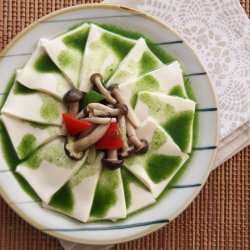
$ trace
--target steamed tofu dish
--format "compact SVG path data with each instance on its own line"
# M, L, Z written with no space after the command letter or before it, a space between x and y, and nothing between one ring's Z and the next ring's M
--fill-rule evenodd
M14 154L18 161L15 172L23 178L40 199L44 209L50 209L85 223L92 221L125 219L129 215L156 204L170 183L189 158L193 146L194 120L196 103L190 99L180 63L173 59L166 61L151 47L152 43L142 36L132 36L118 28L90 23L83 23L49 39L41 38L29 60L16 71L14 80L1 111L0 117Z

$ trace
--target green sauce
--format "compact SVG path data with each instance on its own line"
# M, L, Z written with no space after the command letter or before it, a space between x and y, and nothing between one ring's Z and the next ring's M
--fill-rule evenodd
M158 81L151 75L146 75L142 77L138 80L138 81L130 85L130 90L131 88L132 93L130 101L131 106L134 108L136 104L138 95L138 92L143 91L158 91L160 88Z
M179 85L174 86L171 90L170 90L168 94L172 96L176 96L184 98L186 98L186 96L181 86Z
M39 94L39 96L41 99L43 104L40 110L40 114L43 119L48 122L52 122L56 120L60 115L60 113L58 109L58 105L60 105L60 102L54 98L45 94Z
M69 184L66 184L57 192L53 195L49 205L50 206L58 210L69 213L73 210L74 206L74 198L70 187Z
M183 159L179 156L172 156L166 155L156 154L154 155L153 155L147 160L145 169L147 173L151 180L155 183L159 183L165 180L170 177L177 170L180 165Z
M72 33L72 34L65 36L62 41L68 47L76 50L82 54L83 54L85 47L88 35L88 28L85 28Z
M151 71L155 69L159 66L159 61L154 54L150 51L145 51L142 56L142 57L139 62L140 68L140 75L148 71Z
M91 211L91 216L93 216L97 218L103 218L108 213L109 209L115 205L118 199L116 191L117 187L118 188L120 180L119 178L120 172L117 170L111 170L104 168L99 179L96 189Z
M121 172L122 176L124 190L125 196L126 206L127 210L131 205L132 198L132 194L130 189L130 185L133 184L149 192L147 188L133 175L126 169L125 168L121 168Z
M25 134L22 139L20 143L17 148L17 151L20 158L22 159L29 155L35 148L36 146L36 137L34 135L30 134Z
M44 52L37 58L33 65L36 71L40 73L60 73L60 71L54 63L46 53Z
M24 86L17 82L15 82L13 88L13 94L18 95L29 95L35 93L36 91L30 89Z

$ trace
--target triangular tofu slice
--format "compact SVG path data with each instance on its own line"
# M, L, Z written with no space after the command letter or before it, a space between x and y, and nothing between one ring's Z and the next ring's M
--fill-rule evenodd
M138 138L147 140L149 147L147 152L143 155L136 155L124 160L124 166L133 174L145 184L150 190L156 199L166 187L170 181L177 172L186 161L188 158L188 154L182 153L178 146L174 143L170 136L160 127L154 119L148 118L136 132Z
M139 92L137 102L135 108L135 112L140 120L144 121L147 117L152 116L164 129L168 133L183 152L191 152L192 147L193 127L193 122L195 111L195 102L191 101L191 100L157 93L153 93L145 91L141 91L143 92Z
M102 172L97 185L94 198L93 204L91 210L90 217L90 221L95 220L112 220L114 221L118 219L125 218L126 216L126 208L124 192L120 169L112 170L105 168L103 168Z
M157 92L165 94L183 97L186 97L186 94L182 72L180 65L177 61L172 63L164 66L153 71L147 73L133 80L123 84L119 85L119 89L125 98L131 105L133 108L135 105L137 100L138 92L142 91Z
M101 28L91 23L89 34L86 45L82 66L80 78L80 90L87 92L91 89L91 85L90 80L91 75L95 73L100 73L103 77L105 82L109 79L116 70L119 65L132 48L136 41L119 35Z
M49 204L44 206L54 210L56 210L81 221L85 222L88 220L95 192L96 187L102 168L101 164L101 160L103 156L103 153L98 153L95 160L92 164L85 162L78 171L67 184L64 185L58 192L54 194Z
M125 168L121 168L123 183L125 195L127 214L130 214L155 203L155 200L152 194L144 184L140 181L131 173Z
M23 162L17 167L16 172L23 176L26 180L31 186L44 203L49 203L50 200L54 193L55 193L76 173L86 160L87 153L81 161L76 161L72 160L65 154L64 147L65 138L58 138L43 146L33 153L28 159Z
M22 119L38 123L53 125L61 126L62 122L62 113L67 112L66 106L61 102L55 98L46 94L39 92L34 91L27 88L16 82L15 82L1 111L2 114L5 114Z
M39 44L28 61L22 69L17 70L16 80L20 83L28 88L45 92L54 96L60 99L62 99L64 95L71 87L65 77L63 76L58 68L49 57L44 50Z
M7 131L13 146L16 152L19 159L25 158L31 154L36 148L48 142L58 136L60 129L58 126L52 126L39 124L15 118L5 115L1 115L1 119Z
M86 42L88 35L89 25L85 23L78 27L63 34L51 40L42 39L41 43L52 60L57 66L71 82L74 87L78 87L79 80L79 76Z
M121 63L118 68L114 74L110 79L106 85L109 86L113 84L119 84L127 82L129 82L134 79L140 76L149 71L151 71L158 68L164 64L153 54L153 53L148 47L144 39L140 38L136 43L135 45Z

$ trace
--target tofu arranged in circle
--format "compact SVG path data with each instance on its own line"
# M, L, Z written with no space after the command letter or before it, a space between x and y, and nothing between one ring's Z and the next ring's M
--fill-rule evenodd
M44 203L49 203L53 195L75 174L83 164L85 162L87 153L82 160L76 161L72 160L65 154L64 147L64 138L58 138L43 146L36 151L16 168L16 172L20 174L30 185L41 199Z
M193 123L195 111L195 103L191 100L173 96L166 95L158 93L152 93L147 91L139 92L137 100L135 107L135 112L140 120L143 121L147 119L147 117L153 117L171 137L173 140L179 147L181 151L189 153L192 149L193 131Z
M143 155L135 155L129 158L124 160L124 166L134 175L142 182L147 186L155 198L159 196L166 187L170 181L177 172L186 161L189 157L186 153L182 153L180 149L174 142L170 136L164 131L162 127L158 125L156 121L152 118L148 118L136 132L138 139L145 139L149 144L148 152Z
M49 94L54 96L59 99L62 99L64 94L71 88L70 84L62 74L58 67L54 63L46 53L42 47L39 44L28 61L22 69L17 70L16 80L20 83L28 88L41 91Z
M53 126L40 124L23 120L2 114L0 118L4 125L8 133L13 146L19 159L23 159L30 155L30 154L40 146L54 139L59 135L60 129L58 126Z
M105 82L114 74L118 66L133 47L135 45L136 41L119 35L101 28L91 23L89 33L85 49L82 66L80 78L80 90L87 92L91 89L91 85L90 78L92 74L97 73L102 75Z
M184 82L181 68L179 63L176 61L172 63L147 73L141 76L126 83L119 85L119 89L128 103L134 108L137 100L138 93L141 91L159 92L159 93L171 95L175 96L186 97L186 91L184 86Z
M116 71L112 77L111 77L106 85L109 86L113 84L119 84L127 82L129 82L134 79L140 76L149 71L151 71L160 67L164 65L163 64L154 54L148 47L145 40L143 38L139 38L141 39L138 39L135 45L121 63Z
M92 164L86 161L75 175L56 193L53 196L49 204L45 204L43 206L51 209L56 210L70 216L83 222L87 222L89 218L90 212L94 197L96 186L102 169L101 160L103 156L103 153L98 153L95 160Z
M116 221L114 220L125 218L127 214L126 211L126 206L124 192L122 179L121 174L121 169L111 170L107 168L103 168L103 170L99 179L96 189L94 199L91 210L90 217L89 221L98 220L109 220Z
M23 86L17 82L15 82L1 111L2 114L7 114L7 115L34 122L44 124L54 125L61 126L62 122L62 113L67 112L66 106L61 102L55 98L44 93L38 92L27 88Z
M63 73L71 83L73 87L78 87L79 81L79 77L82 61L84 51L89 30L89 26L86 22L78 27L62 34L55 38L51 40L42 40L41 43L52 60Z

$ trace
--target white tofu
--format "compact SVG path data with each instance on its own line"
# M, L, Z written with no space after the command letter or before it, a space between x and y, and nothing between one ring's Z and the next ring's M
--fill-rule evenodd
M107 84L107 86L109 86L113 84L121 84L126 82L130 82L134 79L140 76L149 71L151 71L162 66L163 66L163 64L152 52L148 47L144 39L140 38L136 43L135 45L121 63L118 68L114 74L109 80Z
M55 64L54 64L41 46L37 47L28 61L22 69L17 70L16 80L20 83L28 88L45 92L58 98L62 99L64 95L71 87L66 78L62 75L60 71Z
M119 85L119 89L126 100L129 103L134 107L136 103L138 93L141 91L157 92L159 93L171 95L179 95L182 97L186 97L186 94L182 72L180 65L177 61L147 73L133 80L123 84Z
M95 160L92 164L85 162L81 167L77 173L71 178L69 182L62 187L52 198L49 204L44 206L54 210L56 210L76 219L81 220L79 221L85 222L88 220L94 196L97 183L102 169L101 160L103 156L103 153L98 153ZM71 202L62 203L59 201L66 199ZM65 197L65 192L68 196ZM64 191L67 190L67 192Z
M3 115L0 117L7 131L13 146L16 152L19 159L23 159L29 155L38 147L48 142L58 136L60 129L58 126L51 126L38 124L11 117L6 115Z
M84 51L89 29L89 25L85 23L78 27L59 36L51 40L42 39L41 43L52 60L63 73L71 83L73 87L78 87L79 83L79 77L82 61Z
M127 214L130 214L155 203L156 201L153 196L151 192L147 189L145 185L141 182L132 174L125 168L121 168L122 178L124 187L126 204L127 212Z
M127 55L134 45L136 41L105 30L91 23L89 34L86 45L80 76L80 90L87 92L91 89L91 85L90 78L92 74L96 73L100 73L103 77L105 82L110 78L126 55Z
M193 122L195 111L195 102L190 100L158 93L152 93L147 91L139 92L137 102L135 108L135 112L137 116L141 122L145 120L151 116L164 128L183 152L191 152L192 147L193 127Z
M136 155L124 160L124 166L142 182L147 186L152 193L155 198L159 196L166 187L170 181L189 157L186 153L182 153L178 146L174 142L171 138L157 123L153 118L148 118L136 132L138 138L147 140L149 144L149 148L147 152L143 155Z
M101 175L99 179L95 193L94 199L90 215L90 221L97 220L110 220L114 221L122 218L126 218L126 206L123 185L120 169L112 170L106 169L108 168L103 168Z
M24 87L20 84L16 82L13 86L1 111L2 114L7 114L7 115L30 121L45 124L61 126L62 124L62 113L67 112L66 106L61 102L55 98L46 94L39 92L32 91Z
M58 138L43 146L36 151L26 160L16 167L16 172L25 178L37 194L45 203L49 203L50 199L79 169L85 161L87 153L81 161L76 161L72 160L65 154L64 147L65 138Z

